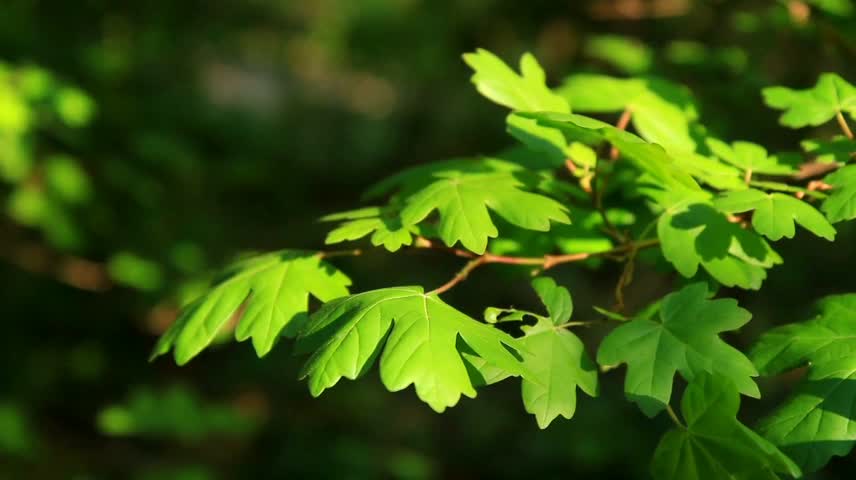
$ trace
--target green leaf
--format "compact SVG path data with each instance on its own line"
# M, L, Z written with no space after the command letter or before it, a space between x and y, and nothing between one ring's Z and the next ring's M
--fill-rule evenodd
M715 158L708 157L695 153L688 153L675 156L674 158L676 165L699 181L719 190L737 190L745 188L745 182L744 177L740 170L730 165L721 162Z
M760 423L759 428L764 436L780 447L807 471L817 471L834 456L847 455L856 443L856 294L829 296L819 302L819 315L811 321L782 326L765 333L751 351L750 356L763 375L774 375L806 364L810 365L809 373L793 396Z
M445 303L435 295L425 294L421 287L396 287L365 292L331 301L314 314L297 342L301 351L314 351L301 373L301 377L308 377L310 392L316 397L343 378L354 379L365 373L380 354L380 378L389 391L399 391L413 384L419 398L439 412L456 404L461 396L475 397L476 392L456 344L459 337L474 353L487 362L515 375L523 374L526 370L512 352L519 348L518 341L494 327L476 321Z
M589 57L601 60L612 65L625 73L632 74L644 73L650 68L653 58L653 52L645 43L633 38L615 35L596 35L588 39L584 48L584 53Z
M604 113L628 110L632 112L631 122L641 138L661 145L669 152L692 152L696 150L696 143L690 132L690 124L697 119L697 110L689 92L685 87L655 77L622 79L598 74L579 74L568 77L558 91L562 95L567 99L575 111L583 112Z
M515 113L510 113L506 119L507 131L515 138L530 149L545 154L553 166L560 166L564 164L565 159L571 156L571 152L567 143L561 132L553 128L549 128L538 124L535 120L521 116Z
M348 294L348 287L351 283L348 277L320 258L316 252L286 250L255 257L239 262L228 268L210 291L184 308L176 321L163 335L153 350L152 359L173 349L176 362L180 365L185 364L210 344L231 319L237 321L235 336L239 342L251 338L257 354L263 356L269 352L280 335L293 336L306 314L310 294L322 301L328 301Z
M749 321L751 314L738 306L734 299L709 300L707 286L703 283L696 283L668 295L662 301L658 315L647 318L637 318L616 328L601 343L597 357L598 363L605 367L627 363L625 391L629 399L637 403L645 414L652 416L666 407L670 400L675 373L679 372L689 382L704 372L720 374L734 381L741 393L757 398L761 394L752 378L758 374L751 362L743 354L720 339L719 333L738 329Z
M341 225L329 232L325 240L326 245L356 240L371 234L370 242L375 246L383 245L389 252L396 252L404 245L411 245L413 241L412 235L418 232L414 226L403 226L397 214L390 214L389 210L376 207L368 207L329 215L321 218L322 221L335 221L346 220Z
M671 190L680 195L688 195L702 190L690 175L678 167L670 155L660 146L645 141L637 136L592 118L574 114L540 113L521 113L521 115L538 120L539 124L561 130L569 142L577 141L590 145L595 145L607 142L618 148L623 158L627 159L641 170L650 176L659 188Z
M651 464L651 475L658 480L709 480L738 479L742 480L779 479L778 473L797 478L801 475L800 469L786 456L772 444L744 425L736 417L739 409L740 397L736 386L727 378L704 374L697 377L692 381L685 392L681 403L683 416L686 422L685 428L676 428L666 433L658 445Z
M405 200L405 206L401 213L402 222L406 225L414 225L424 220L436 209L439 213L438 234L449 247L460 241L465 248L479 254L486 250L488 238L498 237L498 231L489 214L489 208L513 225L530 230L549 231L551 221L570 223L566 208L554 200L544 196L524 191L525 184L511 172L505 171L490 173L471 173L463 171L451 171L436 174L434 182Z
M733 142L730 146L724 142L714 138L708 138L706 141L707 145L716 156L746 172L754 174L783 175L789 175L797 171L794 167L783 162L781 157L768 155L767 151L762 146L749 142L741 141Z
M842 164L856 158L856 141L843 136L837 136L831 140L809 139L800 143L807 155L817 162L828 163L834 162Z
M679 273L688 278L694 277L701 265L715 280L728 287L736 286L746 289L758 289L766 276L766 270L783 261L761 236L754 232L743 229L731 222L709 203L698 201L687 201L678 203L666 210L660 217L657 224L657 231L664 257L675 266Z
M463 56L464 60L475 72L471 79L480 93L489 99L512 110L527 111L539 111L570 112L568 104L563 97L551 91L546 84L546 76L543 70L533 55L527 53L522 56L520 62L520 74L516 73L494 54L484 49L479 49L474 53L468 53Z
M548 277L539 277L532 281L532 286L539 298L546 307L553 325L560 325L566 322L571 318L573 311L573 305L571 296L567 289L557 285L553 279Z
M763 92L764 100L768 106L785 111L779 119L782 125L793 128L799 128L807 126L818 126L832 119L840 112L845 112L856 118L856 87L850 84L835 73L823 73L813 88L802 90L796 90L780 86L765 88Z
M828 175L824 178L824 182L834 187L821 207L822 210L826 215L830 222L835 223L845 220L850 220L856 217L856 165L850 165Z
M567 289L558 285L550 277L539 277L532 281L532 286L547 309L549 317L522 310L490 308L485 311L487 321L521 321L531 316L536 319L535 325L521 327L525 335L519 340L524 348L520 351L524 367L532 374L522 380L521 390L524 406L527 412L535 415L539 427L545 429L558 415L571 420L576 409L576 388L578 387L591 396L598 396L597 369L586 353L584 345L578 337L560 326L570 319L573 309L572 299ZM478 377L493 382L506 379L508 375L498 375L494 366L486 362L472 364L478 373Z
M779 193L767 193L753 189L737 191L727 192L714 199L714 205L720 210L727 213L736 213L754 211L752 218L752 225L756 231L775 241L783 237L792 238L795 233L795 223L799 224L816 235L833 242L836 231L823 215L809 204L790 195Z
M576 387L581 388L584 392L593 397L598 395L597 371L594 363L590 360L580 339L570 331L557 327L552 323L542 318L533 326L524 328L526 335L520 339L527 352L523 354L524 364L532 373L532 379L523 378L522 383L522 397L526 411L535 415L539 427L544 429L556 418L560 415L567 419L572 419L576 406Z

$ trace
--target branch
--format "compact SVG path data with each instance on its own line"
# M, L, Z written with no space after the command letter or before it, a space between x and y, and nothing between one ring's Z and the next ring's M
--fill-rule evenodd
M839 110L836 115L836 118L840 127L845 135L852 140L854 139L854 135L849 126L847 121L843 115Z
M631 242L606 251L588 253L588 252L560 255L546 255L542 257L522 257L495 255L489 253L479 256L471 255L471 260L449 281L429 293L434 294L444 293L465 280L471 272L482 265L494 263L514 265L527 265L540 267L543 271L561 264L577 262L591 258L606 257L627 253L659 245L659 239L652 239L635 243Z

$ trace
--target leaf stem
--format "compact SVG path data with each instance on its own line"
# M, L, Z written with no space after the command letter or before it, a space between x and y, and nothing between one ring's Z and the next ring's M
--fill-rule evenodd
M615 127L620 130L626 130L629 123L632 118L632 112L629 108L624 110L616 123ZM612 146L610 152L610 160L617 160L620 153L618 149L614 146Z
M846 136L850 139L854 139L854 135L850 128L848 123L841 111L837 111L836 118L840 127Z
M682 429L686 429L686 427L681 421L671 406L671 405L666 404L666 410L669 416L673 422L678 427Z
M319 253L319 258L328 258L350 256L360 256L364 252L360 249L352 249L350 250L321 251Z

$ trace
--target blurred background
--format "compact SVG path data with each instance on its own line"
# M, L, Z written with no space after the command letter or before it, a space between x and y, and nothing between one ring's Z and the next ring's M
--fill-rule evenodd
M315 400L296 378L301 361L285 342L260 361L247 344L222 343L181 369L165 358L149 365L146 360L156 338L174 319L179 305L203 290L212 271L242 251L321 247L327 226L316 222L320 215L357 206L364 187L405 167L449 157L494 152L513 143L504 131L504 111L476 94L460 55L477 47L488 48L513 64L525 50L537 54L555 86L570 71L598 71L620 76L655 73L690 86L700 106L702 123L723 138L753 140L773 150L795 150L808 135L834 135L834 124L817 132L784 130L761 101L760 88L777 83L805 89L825 70L856 80L856 6L849 0L755 1L648 0L505 0L151 0L144 2L5 0L0 4L0 214L0 479L155 479L204 480L246 478L429 479L512 478L647 478L648 461L661 433L671 426L666 418L647 419L622 397L622 371L603 375L600 399L580 395L576 417L541 431L521 406L517 382L503 382L437 416L411 392L386 393L374 372L359 382L344 382ZM769 326L809 318L812 301L826 294L856 290L854 229L844 224L834 246L807 234L776 244L786 263L774 269L761 292L726 291L754 313L755 320L729 342L745 348ZM378 251L335 262L353 278L357 290L402 284L440 285L460 266L460 260L427 253L392 255ZM476 317L488 305L538 308L524 270L488 266L448 295L450 302ZM550 272L571 290L580 320L592 315L591 305L608 305L618 270L613 264L597 271L576 265ZM675 275L643 267L627 299L634 309L669 291ZM797 377L762 380L763 401L744 399L743 420L751 424L792 388ZM856 465L852 458L837 458L820 478L844 478Z

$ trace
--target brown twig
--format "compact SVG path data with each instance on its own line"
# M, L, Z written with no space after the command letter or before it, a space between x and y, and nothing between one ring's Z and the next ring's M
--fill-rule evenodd
M843 116L842 112L838 111L836 115L836 118L840 127L845 135L850 139L854 139L854 135L850 128L848 123L844 116Z
M607 257L652 247L659 244L658 238L634 243L628 243L607 251L590 253L586 252L582 253L559 255L546 255L542 257L521 257L497 255L488 253L478 256L474 256L451 280L429 293L434 294L440 294L449 290L466 279L471 272L482 265L496 263L514 265L526 265L540 267L543 271L561 264L577 262L592 258Z

